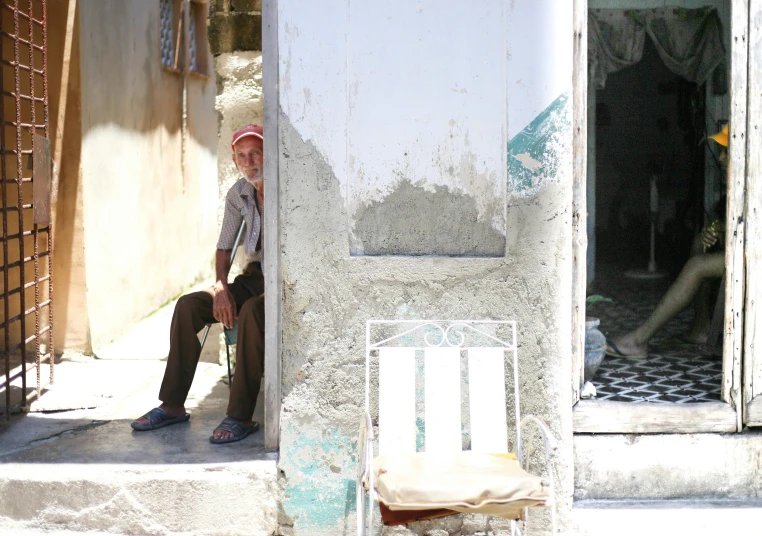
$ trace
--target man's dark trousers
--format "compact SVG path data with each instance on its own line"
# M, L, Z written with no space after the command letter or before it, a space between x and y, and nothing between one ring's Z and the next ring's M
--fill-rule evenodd
M260 388L264 362L264 281L260 263L247 264L243 274L238 275L229 287L238 309L238 333L236 353L236 367L227 410L227 416L244 421L251 420ZM213 296L210 289L181 296L176 305L170 331L170 348L166 369L159 396L162 402L170 404L185 404L200 356L201 348L198 333L208 324L218 322L213 316Z

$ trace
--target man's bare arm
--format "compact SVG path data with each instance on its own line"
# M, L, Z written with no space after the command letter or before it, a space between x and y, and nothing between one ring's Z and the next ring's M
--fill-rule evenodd
M237 308L233 297L228 286L228 277L230 269L230 258L231 250L222 250L218 249L216 252L215 263L216 281L213 287L214 298L213 307L213 316L227 328L233 328L237 316Z

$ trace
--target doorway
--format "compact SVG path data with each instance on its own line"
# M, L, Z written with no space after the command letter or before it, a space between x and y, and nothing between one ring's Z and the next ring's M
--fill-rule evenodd
M587 88L586 188L588 257L583 270L578 269L575 278L586 272L584 292L577 291L576 304L600 321L600 329L610 341L617 340L646 321L691 255L692 242L701 229L725 218L725 206L737 211L743 208L728 200L727 185L719 161L719 146L706 138L721 129L731 114L727 78L730 72L730 8L729 1L712 9L718 21L723 57L712 74L691 80L670 62L646 18L658 15L639 15L637 8L620 14L646 26L641 58L636 53L608 73L602 85L594 72L586 73L592 80ZM741 357L735 355L734 335L725 329L725 349L686 339L694 318L693 306L685 308L654 334L640 359L607 355L593 378L584 378L582 351L575 360L575 387L586 399L574 406L575 432L649 432L734 431L740 427L740 416L736 410L730 383ZM721 275L705 292L708 313L723 332L725 293L720 287ZM737 269L733 261L738 244L727 245L725 276ZM592 27L616 10L591 9L589 14ZM707 10L671 9L663 11L687 17L707 16ZM588 51L594 68L599 68L600 50ZM581 329L575 325L578 345L585 339ZM603 0L589 3L599 9ZM595 12L607 12L594 21ZM600 33L601 25L587 30ZM578 279L574 289L582 289Z
M594 181L596 263L587 294L605 297L588 305L588 314L600 318L600 329L610 342L626 334L646 321L692 254L692 242L704 226L724 219L724 196L712 206L705 207L705 189L715 191L714 178L719 177L719 187L726 187L723 176L706 167L718 167L719 159L704 157L718 153L713 141L707 147L706 89L668 70L650 39L646 39L641 62L610 75L603 89L596 90L594 116L587 119L594 130L595 160L588 179ZM608 356L594 377L585 379L594 382L599 400L691 403L711 400L720 401L722 376L721 350L714 344L707 346L710 315L719 293L719 280L712 280L694 302L655 333L648 346L648 359ZM719 244L708 251L720 251Z

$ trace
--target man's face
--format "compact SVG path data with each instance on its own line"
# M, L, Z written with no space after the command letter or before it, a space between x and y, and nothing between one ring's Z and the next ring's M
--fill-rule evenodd
M235 145L233 153L233 160L237 167L244 175L247 180L253 184L262 180L263 174L263 156L261 140L252 136L248 136L238 141Z
M728 148L724 146L720 146L719 153L718 161L723 172L727 172L728 165L729 161Z

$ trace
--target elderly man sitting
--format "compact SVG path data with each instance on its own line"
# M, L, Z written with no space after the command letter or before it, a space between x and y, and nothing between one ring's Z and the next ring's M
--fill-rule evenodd
M706 283L710 280L722 278L725 268L725 255L724 248L725 222L719 220L705 227L694 241L690 258L648 319L634 330L609 342L606 353L611 356L638 359L648 358L648 343L655 333L669 321L686 308L695 300L696 304L696 313L691 331L682 338L686 343L698 344L706 342L709 325L709 294ZM718 162L723 173L727 173L728 159L728 125L723 130L709 137L719 145L720 149Z
M131 424L132 428L139 431L153 430L169 425L187 421L190 417L184 406L201 353L201 347L197 334L206 324L220 322L227 328L232 328L237 318L238 327L236 372L232 383L226 417L210 436L211 443L226 443L240 440L259 429L259 424L252 419L263 373L264 345L264 282L261 264L261 248L263 193L263 128L256 125L248 125L234 134L231 145L233 152L232 158L242 176L227 193L224 217L216 252L216 283L208 289L182 296L177 302L171 324L169 356L159 396L162 403ZM243 242L247 264L242 274L229 284L230 256L242 218L242 208L246 209L246 235Z

